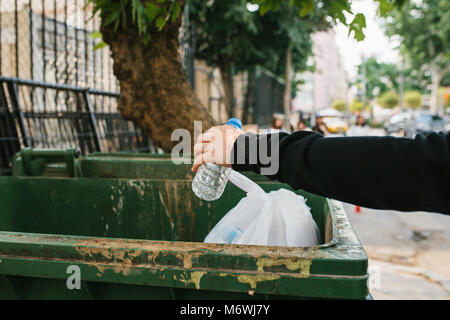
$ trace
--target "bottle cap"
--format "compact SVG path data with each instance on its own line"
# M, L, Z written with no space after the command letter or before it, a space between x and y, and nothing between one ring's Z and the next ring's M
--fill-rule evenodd
M240 120L236 118L230 118L227 122L226 124L232 126L237 129L242 129L242 124Z

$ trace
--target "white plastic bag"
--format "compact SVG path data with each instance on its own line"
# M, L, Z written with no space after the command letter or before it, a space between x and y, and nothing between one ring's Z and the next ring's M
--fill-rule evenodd
M291 246L300 247L313 246L319 244L320 234L317 226L311 215L310 210L306 205L304 198L286 189L282 189L267 193L254 182L239 173L232 171L229 178L232 183L248 194L242 200L221 219L205 238L204 243L222 243L279 246Z

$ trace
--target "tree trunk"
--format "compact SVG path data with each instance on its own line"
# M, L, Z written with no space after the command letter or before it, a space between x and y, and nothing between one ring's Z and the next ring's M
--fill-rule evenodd
M284 126L286 130L290 130L290 123L291 101L291 84L292 62L292 54L290 46L286 51L286 59L285 78L284 99L283 108L285 116L285 121Z
M430 102L430 111L434 113L438 112L438 93L439 85L443 75L441 73L438 67L435 63L431 63L431 75L432 81L431 85Z
M234 111L234 105L233 82L231 70L231 67L227 65L222 65L220 66L219 67L220 71L224 89L225 100L225 104L228 115L230 118L233 117Z
M252 69L247 72L248 76L247 81L247 83L246 95L245 96L243 113L242 118L242 123L246 124L249 123L250 113L250 106L254 101L254 95L255 75L255 71L256 70Z
M104 41L110 46L114 63L114 73L120 83L120 96L118 108L124 118L132 121L148 134L157 145L167 152L178 142L171 142L171 135L174 130L180 128L188 129L191 133L193 143L193 126L195 120L202 120L203 131L215 123L210 114L197 98L188 79L179 56L179 32L182 14L174 23L168 22L162 31L158 31L155 26L150 28L151 39L147 46L143 43L135 26L129 24L125 30L120 28L114 33L113 24L106 26L100 26Z
M399 107L403 112L405 108L404 107L404 62L402 58L400 66L400 70L399 87Z

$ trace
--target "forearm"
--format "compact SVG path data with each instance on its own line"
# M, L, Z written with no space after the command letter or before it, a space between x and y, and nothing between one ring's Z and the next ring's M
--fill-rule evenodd
M421 210L450 213L450 174L449 135L434 134L427 138L419 137L414 140L401 138L385 137L324 138L319 134L308 132L297 132L290 135L280 135L281 140L278 148L279 166L277 173L268 177L287 183L295 189L303 189L309 192L332 198L373 208L409 211ZM250 170L261 174L262 164L257 162L256 164L234 164L233 168L240 171ZM241 137L235 142L235 150L239 142L243 143L245 139ZM258 144L267 143L258 135Z

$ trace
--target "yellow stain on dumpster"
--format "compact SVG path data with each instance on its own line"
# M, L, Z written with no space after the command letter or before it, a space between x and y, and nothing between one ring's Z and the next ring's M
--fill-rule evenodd
M180 277L179 281L185 284L186 286L191 283L195 285L196 289L200 289L200 283L202 276L207 272L200 271L190 272L190 279L187 279L187 278L186 274L182 274ZM175 275L174 278L175 280Z
M182 261L183 263L183 267L187 269L192 269L193 259L198 257L203 254L202 253L196 252L190 253L178 252L176 255L180 262Z
M75 244L74 249L83 256L88 257L92 259L99 255L105 258L110 263L117 264L112 266L100 265L96 261L95 263L87 263L96 267L98 271L96 274L99 278L103 275L106 270L111 270L117 274L121 273L125 276L129 275L136 272L131 266L133 263L133 258L140 256L143 252L140 250L126 250L119 248L91 247L93 246L83 246Z
M79 253L84 256L88 256L92 258L96 255L102 256L106 259L111 262L117 263L118 262L128 264L132 264L134 258L142 254L142 250L128 250L120 248L113 248L95 247L83 246L75 244L74 249Z
M190 268L188 269L192 268L192 254L184 254L183 260L184 262L184 268Z
M126 267L119 266L115 267L110 268L117 274L121 273L124 275L122 276L127 276L131 274L133 270L131 267Z
M149 263L155 264L156 263L155 261L158 256L159 256L160 252L161 251L158 250L151 252L147 255L147 259Z
M269 281L280 279L280 276L276 274L257 274L253 275L247 274L240 274L240 275L225 273L220 273L219 276L224 277L230 276L231 277L236 277L237 279L240 283L249 284L251 289L256 289L256 285L260 282Z
M280 278L280 276L278 275L266 275L263 274L259 275L238 275L237 278L239 282L249 284L252 289L255 289L258 282L269 281L276 280Z
M103 265L91 264L96 267L99 272L95 274L99 277L101 277L104 275L105 271L110 270L117 274L121 273L124 275L122 276L127 276L131 274L141 274L141 270L135 270L131 267L127 266L113 266Z
M305 275L310 275L310 268L312 261L305 259L289 259L281 258L283 259L271 258L259 258L256 264L258 268L258 272L264 272L264 268L267 267L281 266L283 265L289 270L298 270L300 274Z

